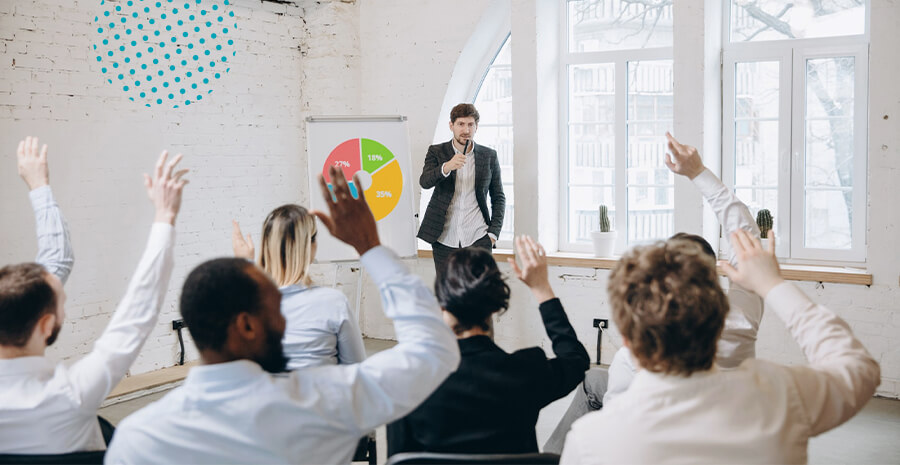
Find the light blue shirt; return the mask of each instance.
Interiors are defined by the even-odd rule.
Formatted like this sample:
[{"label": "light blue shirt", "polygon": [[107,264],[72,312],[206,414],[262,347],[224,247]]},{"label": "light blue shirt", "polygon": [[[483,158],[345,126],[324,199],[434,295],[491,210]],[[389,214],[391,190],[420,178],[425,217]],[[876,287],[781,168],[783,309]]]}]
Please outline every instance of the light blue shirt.
[{"label": "light blue shirt", "polygon": [[458,365],[460,356],[455,336],[442,319],[436,299],[421,279],[411,274],[394,253],[385,247],[376,247],[362,256],[361,261],[379,288],[385,313],[394,323],[399,344],[356,364],[320,366],[300,369],[284,375],[269,375],[253,362],[245,360],[193,367],[183,385],[156,402],[128,417],[119,425],[106,457],[106,463],[217,463],[349,463],[360,437],[376,427],[406,415],[429,396]]},{"label": "light blue shirt", "polygon": [[35,262],[41,265],[50,273],[58,277],[63,284],[65,284],[74,264],[74,255],[65,221],[60,209],[53,196],[50,186],[46,185],[30,191],[29,196],[35,215],[38,250]]},{"label": "light blue shirt", "polygon": [[305,287],[302,283],[280,288],[282,294],[281,311],[286,320],[286,328],[283,340],[284,352],[289,359],[288,366],[290,370],[314,366],[359,363],[366,358],[361,332],[355,318],[350,313],[348,300],[344,294],[332,288],[320,287]]}]

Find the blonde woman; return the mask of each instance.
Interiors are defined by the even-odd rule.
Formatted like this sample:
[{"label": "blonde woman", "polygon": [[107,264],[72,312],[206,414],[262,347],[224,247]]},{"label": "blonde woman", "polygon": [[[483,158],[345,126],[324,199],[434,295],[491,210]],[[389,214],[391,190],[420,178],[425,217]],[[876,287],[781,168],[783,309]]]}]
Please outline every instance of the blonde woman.
[{"label": "blonde woman", "polygon": [[[314,286],[309,275],[310,265],[315,258],[317,229],[315,219],[304,207],[288,203],[273,210],[264,221],[262,232],[262,242],[258,264],[277,284],[282,294],[281,309],[287,324],[283,341],[284,352],[289,359],[288,370],[312,366],[357,363],[366,359],[361,333],[355,319],[351,315],[348,301],[344,294],[332,288]],[[254,246],[249,234],[244,238],[237,222],[233,221],[232,242],[235,256],[253,260],[255,255]]]}]

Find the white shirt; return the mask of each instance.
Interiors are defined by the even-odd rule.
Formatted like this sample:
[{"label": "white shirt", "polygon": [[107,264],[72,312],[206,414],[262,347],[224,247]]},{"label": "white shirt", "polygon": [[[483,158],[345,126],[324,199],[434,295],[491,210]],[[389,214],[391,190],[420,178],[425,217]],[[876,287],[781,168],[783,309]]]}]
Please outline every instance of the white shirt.
[{"label": "white shirt", "polygon": [[[454,194],[446,213],[443,233],[436,240],[445,246],[457,248],[470,246],[487,234],[488,228],[477,202],[475,190],[476,165],[475,160],[475,147],[473,142],[471,152],[467,155],[465,164],[460,168],[456,170],[455,187]],[[451,141],[455,154],[462,154],[461,150]],[[445,172],[442,165],[442,174],[447,178],[452,171]],[[495,240],[497,238],[490,235]]]},{"label": "white shirt", "polygon": [[325,287],[306,287],[302,283],[280,288],[282,294],[281,311],[286,320],[286,328],[283,339],[284,353],[289,358],[288,369],[292,370],[312,366],[359,363],[365,359],[366,355],[361,332],[355,318],[350,313],[348,300],[344,294],[334,289]]},{"label": "white shirt", "polygon": [[[726,292],[729,302],[730,310],[726,317],[722,334],[717,345],[716,363],[720,368],[729,369],[739,366],[744,360],[755,358],[755,345],[758,331],[764,311],[763,299],[756,294],[729,280],[729,288]],[[723,228],[725,237],[729,239],[732,232],[743,229],[758,237],[759,229],[747,206],[710,171],[706,169],[699,175],[695,177],[693,181],[713,210]],[[637,371],[637,364],[628,348],[622,347],[616,353],[610,365],[608,386],[603,398],[603,404],[607,405],[615,398],[627,390],[631,384]],[[727,259],[732,265],[736,265],[735,255],[729,246]]]},{"label": "white shirt", "polygon": [[51,454],[90,450],[103,450],[105,446],[96,416],[101,403],[127,372],[154,326],[163,300],[173,265],[174,227],[164,223],[153,223],[146,248],[125,294],[108,325],[89,354],[72,365],[56,364],[41,356],[0,359],[0,452],[20,454]]},{"label": "white shirt", "polygon": [[411,274],[391,250],[376,246],[360,258],[380,290],[385,314],[393,320],[399,343],[391,349],[378,353],[358,364],[321,366],[301,369],[286,375],[269,375],[256,364],[247,360],[193,367],[183,385],[156,402],[126,418],[119,426],[106,456],[106,463],[260,463],[349,463],[360,437],[376,427],[406,415],[429,396],[458,365],[460,356],[455,336],[442,319],[436,299],[422,280]]},{"label": "white shirt", "polygon": [[30,191],[29,196],[35,216],[38,251],[35,262],[42,265],[50,273],[58,277],[63,284],[65,284],[74,264],[74,255],[69,236],[67,225],[59,207],[53,196],[52,191],[48,184]]},{"label": "white shirt", "polygon": [[588,414],[576,422],[568,436],[561,460],[561,464],[613,463],[806,463],[808,439],[839,425],[862,409],[880,382],[880,371],[877,363],[854,336],[845,322],[827,309],[814,303],[791,283],[782,283],[771,290],[765,300],[771,309],[781,318],[809,361],[806,366],[785,366],[766,361],[749,359],[733,370],[714,369],[687,377],[662,375],[643,370],[638,373],[629,389],[600,411]]}]

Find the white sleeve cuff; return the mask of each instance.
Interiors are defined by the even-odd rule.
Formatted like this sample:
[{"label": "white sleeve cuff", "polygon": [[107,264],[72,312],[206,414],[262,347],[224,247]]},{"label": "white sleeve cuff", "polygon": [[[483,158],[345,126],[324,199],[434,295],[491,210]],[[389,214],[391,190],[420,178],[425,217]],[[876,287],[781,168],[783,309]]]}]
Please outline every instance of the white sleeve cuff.
[{"label": "white sleeve cuff", "polygon": [[55,202],[50,185],[45,185],[29,191],[29,197],[33,207],[36,210],[50,206],[52,206]]},{"label": "white sleeve cuff", "polygon": [[705,198],[711,198],[721,189],[725,186],[719,178],[708,169],[703,169],[705,170],[695,177],[692,181]]},{"label": "white sleeve cuff", "polygon": [[444,172],[444,168],[446,164],[447,163],[445,163],[441,165],[441,172],[442,174],[445,178],[449,176],[450,172]]},{"label": "white sleeve cuff", "polygon": [[765,297],[765,304],[772,308],[785,323],[789,324],[794,313],[799,309],[807,308],[812,302],[809,297],[793,284],[788,282],[784,282],[771,289]]},{"label": "white sleeve cuff", "polygon": [[409,274],[408,270],[397,255],[390,249],[384,246],[377,246],[366,252],[360,259],[362,264],[376,283],[380,285],[399,275]]}]

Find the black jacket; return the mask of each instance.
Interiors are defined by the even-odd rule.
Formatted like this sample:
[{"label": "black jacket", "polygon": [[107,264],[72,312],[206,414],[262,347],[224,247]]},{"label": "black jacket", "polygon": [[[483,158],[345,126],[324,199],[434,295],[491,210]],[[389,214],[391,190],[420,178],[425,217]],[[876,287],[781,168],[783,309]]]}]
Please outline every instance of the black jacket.
[{"label": "black jacket", "polygon": [[[429,243],[434,243],[443,232],[447,211],[453,198],[455,190],[456,170],[445,178],[442,172],[442,165],[454,157],[455,152],[451,141],[430,146],[426,155],[423,171],[420,177],[420,184],[423,189],[435,188],[421,223],[417,237]],[[505,210],[505,199],[501,179],[500,167],[496,151],[476,143],[474,150],[476,176],[475,181],[476,199],[489,233],[499,236],[502,227]],[[488,193],[491,199],[491,207],[489,213],[486,200]]]},{"label": "black jacket", "polygon": [[558,298],[540,304],[540,312],[556,358],[548,360],[542,348],[532,347],[509,354],[502,350],[488,336],[476,336],[459,340],[461,362],[458,369],[422,404],[410,414],[387,426],[388,454],[419,451],[455,453],[521,453],[538,452],[535,427],[541,408],[565,396],[581,382],[589,365],[589,358],[567,318]]}]

